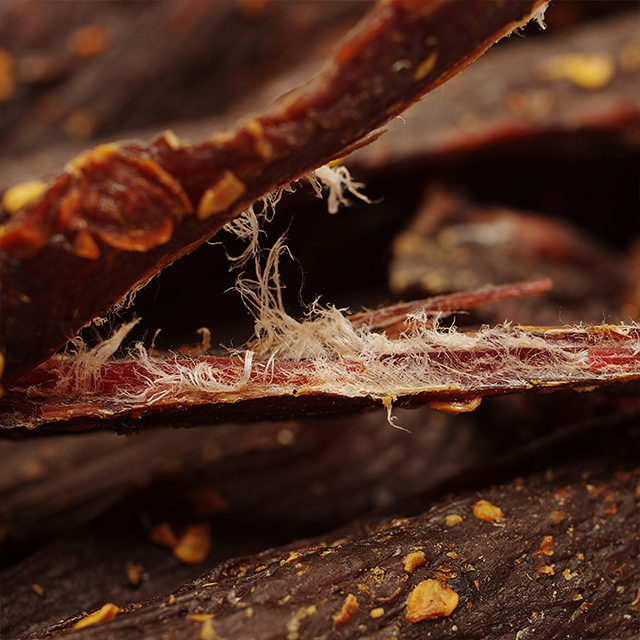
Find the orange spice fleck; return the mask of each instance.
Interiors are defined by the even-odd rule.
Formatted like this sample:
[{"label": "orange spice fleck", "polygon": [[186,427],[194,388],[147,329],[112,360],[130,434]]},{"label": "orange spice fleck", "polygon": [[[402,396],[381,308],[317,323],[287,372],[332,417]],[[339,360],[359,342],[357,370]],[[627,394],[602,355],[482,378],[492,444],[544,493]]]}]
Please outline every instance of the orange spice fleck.
[{"label": "orange spice fleck", "polygon": [[415,551],[410,553],[403,558],[403,563],[404,569],[407,573],[412,574],[417,568],[426,564],[426,557],[422,551]]},{"label": "orange spice fleck", "polygon": [[551,556],[554,552],[553,547],[553,536],[544,536],[543,540],[540,545],[540,550],[534,555],[539,555],[543,554],[547,556]]},{"label": "orange spice fleck", "polygon": [[177,559],[186,564],[196,564],[202,562],[208,555],[211,547],[210,528],[209,524],[195,525],[187,526],[178,536],[174,533],[171,527],[167,522],[163,522],[152,530],[151,535],[152,541],[163,546],[170,548]]},{"label": "orange spice fleck", "polygon": [[504,516],[502,510],[488,501],[483,499],[475,503],[472,508],[473,514],[476,518],[486,522],[501,522]]},{"label": "orange spice fleck", "polygon": [[110,44],[111,39],[107,30],[101,25],[94,24],[78,28],[71,33],[67,41],[67,45],[71,53],[78,58],[91,58],[103,52]]},{"label": "orange spice fleck", "polygon": [[208,189],[202,197],[198,206],[197,214],[200,219],[205,219],[216,213],[220,212],[228,208],[242,196],[246,190],[246,185],[230,171],[227,171],[218,182]]},{"label": "orange spice fleck", "polygon": [[195,507],[197,512],[198,517],[207,517],[217,512],[228,510],[229,506],[227,502],[221,494],[216,490],[212,488],[203,488],[189,492],[189,498]]},{"label": "orange spice fleck", "polygon": [[102,608],[95,612],[86,616],[77,622],[73,627],[75,629],[83,628],[96,623],[114,618],[119,613],[122,611],[119,607],[112,603],[107,603]]},{"label": "orange spice fleck", "polygon": [[167,547],[172,548],[177,544],[177,539],[171,527],[168,522],[162,522],[162,523],[153,528],[151,532],[151,540],[157,544]]},{"label": "orange spice fleck", "polygon": [[0,48],[0,104],[8,100],[14,94],[15,88],[15,63],[13,57],[4,49]]},{"label": "orange spice fleck", "polygon": [[179,539],[177,544],[172,550],[175,557],[185,564],[197,564],[203,561],[208,555],[211,548],[210,527],[207,523],[203,525],[194,525],[187,527],[182,535]]},{"label": "orange spice fleck", "polygon": [[425,580],[418,584],[413,590],[409,596],[407,603],[407,620],[412,623],[448,616],[453,612],[458,605],[459,601],[459,596],[454,590],[438,580]]},{"label": "orange spice fleck", "polygon": [[370,613],[370,617],[373,619],[377,619],[383,616],[384,614],[384,610],[381,606],[376,608],[372,609]]},{"label": "orange spice fleck", "polygon": [[549,518],[553,524],[558,524],[564,520],[567,516],[566,512],[562,510],[552,510],[550,513]]},{"label": "orange spice fleck", "polygon": [[357,598],[351,593],[347,595],[347,596],[339,612],[338,612],[333,616],[334,626],[342,626],[352,622],[353,617],[359,609]]}]

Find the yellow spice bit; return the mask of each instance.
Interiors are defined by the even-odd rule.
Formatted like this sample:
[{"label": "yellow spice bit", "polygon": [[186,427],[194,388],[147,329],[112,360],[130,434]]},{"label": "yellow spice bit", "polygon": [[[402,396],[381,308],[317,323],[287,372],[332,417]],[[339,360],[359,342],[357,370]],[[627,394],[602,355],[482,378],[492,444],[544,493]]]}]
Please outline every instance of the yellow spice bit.
[{"label": "yellow spice bit", "polygon": [[411,553],[404,557],[403,562],[404,569],[407,573],[411,574],[419,567],[425,565],[426,561],[426,557],[422,551],[416,551]]},{"label": "yellow spice bit", "polygon": [[413,74],[414,81],[418,81],[421,80],[429,74],[434,68],[438,58],[438,52],[435,50],[430,52],[426,58],[422,62],[418,64]]},{"label": "yellow spice bit", "polygon": [[480,500],[473,505],[472,510],[475,517],[483,521],[490,522],[501,522],[503,519],[503,513],[500,508],[485,500]]},{"label": "yellow spice bit", "polygon": [[459,604],[459,595],[449,587],[438,580],[425,580],[416,586],[409,596],[407,603],[407,620],[412,623],[416,623],[421,621],[426,620],[449,616]]},{"label": "yellow spice bit", "polygon": [[569,53],[553,57],[542,63],[536,70],[536,76],[543,81],[550,81],[566,79],[582,89],[593,90],[602,88],[611,82],[615,74],[616,65],[614,59],[608,53],[591,53],[587,54]]},{"label": "yellow spice bit", "polygon": [[41,181],[33,180],[19,183],[7,189],[2,197],[2,207],[9,213],[13,213],[35,201],[46,189],[46,183]]},{"label": "yellow spice bit", "polygon": [[446,516],[445,521],[446,526],[449,527],[455,526],[463,521],[463,519],[460,515],[454,514],[450,514]]},{"label": "yellow spice bit", "polygon": [[187,619],[199,622],[204,622],[210,620],[211,620],[216,616],[213,614],[191,614],[187,616]]},{"label": "yellow spice bit", "polygon": [[372,609],[370,613],[370,617],[373,619],[377,619],[383,616],[384,614],[384,610],[381,606],[376,608]]},{"label": "yellow spice bit", "polygon": [[117,614],[123,611],[113,603],[107,603],[99,610],[83,618],[76,623],[73,628],[76,629],[82,628],[96,623],[114,618]]}]

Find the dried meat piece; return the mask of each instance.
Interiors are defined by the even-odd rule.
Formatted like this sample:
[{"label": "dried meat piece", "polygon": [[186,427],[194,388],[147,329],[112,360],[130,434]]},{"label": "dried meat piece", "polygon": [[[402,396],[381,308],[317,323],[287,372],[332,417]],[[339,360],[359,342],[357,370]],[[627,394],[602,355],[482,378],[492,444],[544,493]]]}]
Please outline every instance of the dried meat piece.
[{"label": "dried meat piece", "polygon": [[[629,284],[630,269],[616,253],[567,220],[499,205],[479,205],[444,187],[434,184],[427,189],[417,214],[406,229],[397,235],[393,244],[393,258],[389,266],[391,291],[400,296],[443,294],[477,287],[486,282],[501,283],[532,275],[549,277],[553,282],[553,288],[540,298],[518,301],[518,320],[523,323],[542,324],[555,324],[560,317],[566,323],[598,322],[604,315],[614,321],[620,319],[619,308]],[[482,321],[492,323],[511,316],[504,305]]]},{"label": "dried meat piece", "polygon": [[[630,325],[602,325],[590,327],[493,327],[467,333],[433,327],[429,320],[410,319],[408,332],[397,341],[365,330],[355,331],[335,309],[331,315],[294,325],[294,333],[285,335],[272,352],[261,357],[248,349],[243,356],[227,357],[214,356],[155,358],[139,347],[138,358],[107,361],[99,351],[113,352],[108,342],[74,359],[53,358],[20,381],[0,402],[3,427],[8,430],[61,429],[79,430],[109,425],[125,433],[172,421],[172,425],[283,418],[386,407],[390,421],[393,407],[428,405],[451,414],[474,410],[485,396],[509,393],[589,388],[606,384],[627,383],[640,378],[640,328]],[[287,347],[294,356],[287,359]]]},{"label": "dried meat piece", "polygon": [[[542,639],[557,637],[557,628],[576,636],[631,637],[638,633],[638,578],[640,569],[637,553],[637,437],[623,431],[586,454],[549,467],[545,472],[458,495],[421,501],[421,515],[371,516],[330,533],[250,556],[229,560],[166,596],[122,607],[124,611],[112,621],[89,627],[81,637],[96,638],[143,636],[157,639],[169,633],[179,636],[202,633],[203,621],[208,621],[218,637],[267,639],[284,637],[309,638],[339,632],[344,639],[390,634],[402,639],[423,638],[473,637],[479,634],[491,640],[526,631]],[[448,606],[428,607],[429,615],[420,616],[411,594],[426,582],[445,595]],[[479,497],[502,510],[503,521],[484,522],[472,515]],[[36,632],[55,638],[69,637],[70,628],[83,612],[65,622]],[[420,552],[425,559],[406,571],[406,559]],[[550,536],[553,540],[553,555],[540,554],[541,544],[547,551]],[[447,523],[452,514],[460,516],[454,527]],[[543,461],[552,448],[537,450]],[[558,521],[556,513],[560,505],[566,516]]]},{"label": "dried meat piece", "polygon": [[[149,144],[132,142],[100,147],[76,159],[35,204],[12,215],[0,229],[0,271],[2,278],[0,332],[0,347],[4,353],[5,387],[51,355],[81,327],[180,256],[194,249],[260,196],[344,153],[427,91],[455,74],[492,44],[545,8],[544,0],[515,0],[506,4],[486,0],[461,6],[456,2],[405,3],[389,2],[379,4],[346,40],[324,72],[301,89],[283,97],[270,111],[246,122],[230,134],[190,145],[166,133]],[[130,206],[137,199],[141,208]],[[131,215],[120,217],[119,209]]]}]

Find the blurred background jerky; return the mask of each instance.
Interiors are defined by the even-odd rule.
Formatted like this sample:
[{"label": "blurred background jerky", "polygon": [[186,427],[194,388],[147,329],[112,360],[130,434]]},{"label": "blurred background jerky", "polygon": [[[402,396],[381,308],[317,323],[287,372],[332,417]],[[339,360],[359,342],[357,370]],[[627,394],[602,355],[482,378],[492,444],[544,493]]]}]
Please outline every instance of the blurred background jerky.
[{"label": "blurred background jerky", "polygon": [[3,2],[0,11],[0,40],[3,50],[4,69],[0,111],[0,144],[4,158],[32,151],[41,152],[44,146],[69,139],[87,140],[113,133],[153,126],[155,131],[172,122],[225,113],[231,106],[260,92],[261,85],[315,56],[327,58],[336,39],[357,21],[371,3],[308,3],[304,8],[293,3],[243,2],[208,3],[180,0],[170,3],[92,3],[21,1]]},{"label": "blurred background jerky", "polygon": [[[239,425],[175,432],[158,432],[125,439],[108,433],[18,442],[2,441],[3,565],[3,584],[3,636],[13,637],[102,606],[107,600],[122,605],[165,594],[221,560],[286,542],[296,536],[321,534],[369,509],[389,505],[396,516],[417,514],[450,491],[454,492],[442,506],[444,516],[460,503],[456,494],[465,489],[479,490],[495,481],[496,456],[512,452],[517,462],[506,470],[504,480],[528,473],[528,467],[566,458],[592,440],[579,428],[572,438],[552,439],[550,449],[530,448],[516,456],[520,445],[572,422],[595,417],[596,455],[579,460],[572,473],[579,491],[603,517],[573,527],[574,534],[600,536],[587,552],[577,548],[566,554],[557,536],[589,512],[560,505],[571,479],[555,476],[560,488],[553,499],[547,530],[539,530],[503,595],[517,594],[511,604],[480,594],[492,610],[483,619],[473,619],[469,634],[485,633],[485,622],[497,611],[500,615],[499,637],[528,629],[538,637],[560,637],[572,632],[593,637],[636,637],[639,576],[633,531],[637,518],[606,488],[618,482],[624,451],[637,458],[637,442],[616,440],[621,431],[620,412],[631,411],[630,428],[637,426],[636,397],[566,393],[545,396],[516,396],[487,400],[474,413],[453,417],[426,409],[397,416],[412,434],[390,430],[383,415],[372,414],[338,421],[259,426]],[[563,136],[519,139],[516,145],[478,147],[473,154],[430,155],[430,151],[394,165],[382,162],[367,175],[367,195],[385,200],[365,209],[357,205],[337,216],[326,216],[326,206],[299,192],[283,200],[269,235],[291,224],[290,241],[306,272],[305,300],[324,293],[323,300],[357,308],[396,300],[386,282],[391,239],[417,212],[426,187],[434,181],[478,206],[495,205],[564,217],[603,242],[623,266],[630,246],[636,268],[626,267],[637,293],[638,157],[632,126],[617,123],[606,135],[596,137],[579,127]],[[214,344],[251,331],[244,309],[232,294],[202,293],[203,284],[227,269],[223,248],[206,246],[174,266],[137,297],[137,308],[147,321],[140,334],[163,328],[158,340],[168,347],[195,341],[196,329],[204,324],[213,328]],[[151,542],[150,529],[166,520],[174,529],[210,521],[212,548],[210,564],[183,566],[170,549]],[[569,40],[595,8],[608,13],[629,9],[629,3],[557,2],[546,15],[550,30],[540,38],[513,38],[500,46],[534,45],[544,52],[544,39]],[[383,608],[382,625],[389,619],[421,636],[448,637],[456,633],[446,618],[409,625],[401,598],[394,604],[354,611],[353,624],[372,625],[370,611]],[[527,476],[502,488],[517,500],[524,525],[541,523],[539,511],[526,508],[544,498],[543,486]],[[295,473],[309,473],[304,483],[282,475],[272,494],[269,489],[285,456],[293,466],[302,442],[315,441],[319,465],[306,465],[303,455]],[[230,508],[196,520],[194,502],[183,497],[192,489],[215,489]],[[541,615],[542,603],[559,587],[573,599],[553,620]],[[238,515],[239,529],[229,524],[229,536],[220,533],[241,492],[248,514]],[[395,502],[432,486],[432,495],[410,509]],[[599,590],[585,591],[583,554],[592,564]],[[595,106],[596,98],[613,91],[611,83],[598,91],[578,91],[575,98]],[[273,559],[269,554],[219,565],[236,581],[233,567]],[[189,620],[185,634],[207,634],[214,620]],[[37,155],[25,156],[24,166],[34,166],[53,151],[38,148]],[[473,574],[464,574],[470,589],[458,589],[464,606],[474,592]],[[294,284],[283,293],[291,309],[298,304],[299,289]],[[78,152],[62,144],[61,159],[49,165],[49,172]],[[444,567],[451,569],[457,549],[442,548]],[[638,304],[617,310],[627,320],[638,317]],[[208,135],[211,123],[183,123],[202,135]],[[346,591],[331,596],[337,614],[343,607]],[[134,484],[151,480],[149,492],[138,498]],[[156,515],[153,520],[136,519],[141,504]],[[4,181],[17,162],[0,164],[0,181]],[[491,564],[491,584],[508,567]],[[59,572],[59,567],[78,570],[78,582]],[[523,488],[531,485],[536,497],[522,503]],[[597,19],[588,28],[605,32],[608,22]],[[272,536],[260,526],[261,518],[280,531]],[[297,281],[298,263],[283,266]],[[601,322],[603,314],[597,310],[584,321]],[[629,13],[623,22],[637,26],[637,13]],[[502,528],[478,521],[478,526],[500,533]],[[557,301],[550,300],[549,316],[558,315]],[[591,294],[604,300],[610,296],[606,288]],[[33,552],[48,534],[57,538]],[[484,62],[481,58],[459,80]],[[187,617],[190,608],[172,612]],[[446,85],[432,99],[446,95]],[[577,301],[563,305],[563,315]],[[227,446],[238,454],[229,459]],[[432,131],[422,126],[415,135]],[[607,466],[603,476],[592,474]]]}]

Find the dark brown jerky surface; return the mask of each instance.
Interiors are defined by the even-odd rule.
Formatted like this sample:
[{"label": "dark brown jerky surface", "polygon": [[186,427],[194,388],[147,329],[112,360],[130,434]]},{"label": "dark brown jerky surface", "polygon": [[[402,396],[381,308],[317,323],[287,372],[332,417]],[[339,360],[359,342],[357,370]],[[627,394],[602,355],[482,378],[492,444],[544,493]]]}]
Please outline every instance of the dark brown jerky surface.
[{"label": "dark brown jerky surface", "polygon": [[0,155],[6,158],[69,140],[88,146],[98,137],[120,135],[126,130],[152,127],[156,132],[168,122],[221,114],[234,104],[260,92],[262,84],[295,67],[309,55],[326,57],[335,41],[361,17],[371,3],[363,2],[252,3],[175,1],[170,3],[107,2],[98,4],[67,1],[44,3],[36,1],[8,0],[0,5],[0,41],[10,68],[2,66],[0,98]]},{"label": "dark brown jerky surface", "polygon": [[[3,457],[7,462],[0,470],[0,494],[4,508],[0,525],[5,532],[0,548],[5,564],[42,541],[40,549],[3,573],[3,632],[11,637],[112,601],[119,605],[167,593],[231,557],[263,551],[267,547],[334,528],[355,517],[433,487],[465,468],[500,454],[533,435],[527,427],[514,431],[509,424],[498,425],[493,417],[510,415],[525,422],[530,412],[508,398],[469,416],[451,417],[428,409],[396,412],[406,432],[390,428],[382,412],[329,420],[305,420],[276,424],[234,425],[174,431],[158,431],[125,440],[111,433],[0,442]],[[194,523],[209,522],[212,548],[202,564],[183,565],[167,549],[152,542],[150,530],[165,521],[175,530]],[[556,427],[566,413],[574,417],[600,413],[594,393],[588,407],[554,402],[561,397],[555,394],[546,409],[537,401],[537,412],[550,417],[545,427]],[[135,586],[126,577],[126,566],[142,565],[145,577]],[[502,436],[488,439],[478,422],[490,423]],[[41,586],[42,596],[33,591],[32,584]],[[96,517],[110,502],[115,505]]]},{"label": "dark brown jerky surface", "polygon": [[[638,591],[639,587],[637,495],[639,478],[637,466],[637,429],[622,429],[597,451],[549,467],[546,472],[452,496],[412,505],[422,516],[372,517],[349,525],[333,533],[266,552],[225,562],[166,597],[128,606],[114,619],[74,631],[69,628],[82,614],[37,636],[91,638],[166,637],[167,632],[176,637],[269,638],[353,637],[436,638],[494,638],[515,637],[558,638],[562,637],[631,638],[638,633]],[[415,621],[426,612],[414,603],[413,590],[425,588],[425,581],[456,594],[457,606],[446,614],[431,609],[431,618]],[[549,456],[550,449],[533,447],[528,455]]]},{"label": "dark brown jerky surface", "polygon": [[[412,107],[399,119],[389,123],[389,132],[373,147],[363,148],[352,155],[350,162],[359,168],[387,170],[396,163],[409,168],[412,162],[430,160],[438,164],[458,163],[461,158],[479,152],[485,157],[493,150],[506,149],[512,157],[518,158],[522,151],[573,149],[571,138],[579,133],[587,140],[591,135],[600,145],[618,137],[631,143],[637,137],[640,115],[637,100],[640,65],[638,61],[637,6],[635,11],[576,25],[571,30],[551,31],[540,37],[511,38],[508,47],[497,47],[418,106]],[[555,11],[578,6],[575,2],[551,5],[547,13],[551,26]]]},{"label": "dark brown jerky surface", "polygon": [[325,72],[298,92],[284,97],[270,112],[249,121],[230,134],[191,146],[165,134],[150,144],[130,143],[101,147],[76,159],[35,204],[14,216],[3,226],[0,241],[2,287],[1,343],[5,359],[5,386],[51,355],[87,321],[105,311],[122,296],[181,255],[195,248],[260,196],[339,155],[372,130],[384,123],[429,89],[438,85],[523,21],[544,3],[531,0],[501,4],[487,1],[464,5],[464,12],[456,2],[380,4],[342,46]]}]

